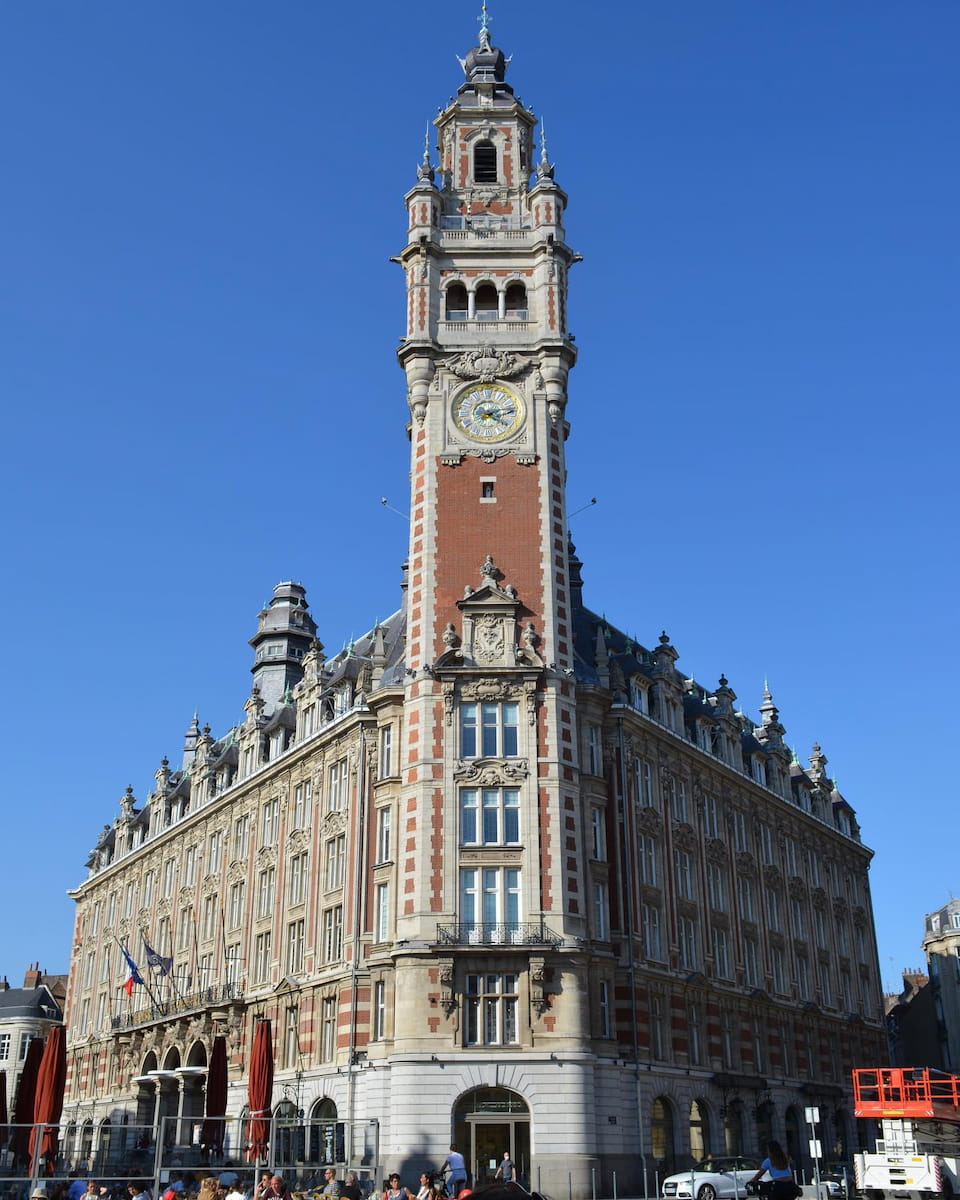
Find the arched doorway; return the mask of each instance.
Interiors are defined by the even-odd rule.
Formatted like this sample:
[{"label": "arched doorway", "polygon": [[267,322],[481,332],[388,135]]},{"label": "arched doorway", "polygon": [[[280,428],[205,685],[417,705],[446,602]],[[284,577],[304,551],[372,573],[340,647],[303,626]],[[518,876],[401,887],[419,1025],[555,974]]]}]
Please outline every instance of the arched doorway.
[{"label": "arched doorway", "polygon": [[179,1082],[175,1073],[180,1066],[180,1055],[177,1047],[171,1047],[164,1058],[161,1070],[156,1076],[159,1095],[157,1106],[161,1144],[168,1149],[176,1144],[178,1135]]},{"label": "arched doorway", "polygon": [[709,1111],[705,1102],[701,1098],[693,1101],[691,1105],[689,1130],[690,1146],[690,1156],[696,1164],[706,1158],[711,1152],[711,1135]]},{"label": "arched doorway", "polygon": [[755,1150],[762,1158],[765,1154],[767,1145],[774,1136],[773,1126],[775,1113],[773,1103],[768,1101],[758,1105],[756,1111],[757,1144]]},{"label": "arched doorway", "polygon": [[785,1114],[785,1136],[787,1153],[797,1167],[802,1167],[803,1163],[801,1132],[802,1126],[800,1113],[795,1106],[789,1106]]},{"label": "arched doorway", "polygon": [[833,1113],[834,1129],[833,1157],[837,1162],[850,1163],[849,1128],[847,1114],[841,1107]]},{"label": "arched doorway", "polygon": [[528,1186],[530,1167],[530,1115],[528,1106],[520,1094],[504,1088],[477,1088],[461,1096],[454,1109],[452,1142],[466,1158],[469,1184],[474,1189],[492,1180],[504,1151],[508,1152],[516,1167],[518,1182]]},{"label": "arched doorway", "polygon": [[82,1124],[80,1128],[78,1159],[81,1169],[88,1173],[93,1169],[92,1157],[93,1145],[93,1121],[88,1118]]},{"label": "arched doorway", "polygon": [[330,1097],[323,1097],[316,1101],[311,1109],[308,1127],[308,1144],[307,1155],[311,1163],[318,1165],[325,1165],[345,1162],[345,1150],[342,1123],[338,1123],[338,1110],[335,1102]]},{"label": "arched doorway", "polygon": [[651,1154],[655,1162],[655,1168],[661,1178],[674,1171],[675,1141],[675,1126],[673,1110],[669,1101],[661,1096],[655,1099],[651,1107]]},{"label": "arched doorway", "polygon": [[728,1104],[725,1115],[724,1127],[725,1135],[725,1150],[728,1155],[741,1155],[746,1151],[743,1142],[743,1105],[741,1100],[735,1099]]}]

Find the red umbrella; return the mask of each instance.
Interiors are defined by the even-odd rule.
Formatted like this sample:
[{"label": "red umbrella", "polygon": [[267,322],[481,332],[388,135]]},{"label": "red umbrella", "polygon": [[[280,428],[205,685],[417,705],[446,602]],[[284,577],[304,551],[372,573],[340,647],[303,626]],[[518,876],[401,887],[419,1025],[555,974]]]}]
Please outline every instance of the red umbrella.
[{"label": "red umbrella", "polygon": [[65,1027],[61,1025],[52,1027],[48,1035],[38,1073],[33,1118],[35,1126],[43,1126],[42,1132],[36,1128],[32,1131],[30,1139],[30,1152],[35,1164],[38,1153],[45,1160],[47,1176],[53,1175],[58,1151],[59,1123],[63,1106],[67,1068],[66,1058]]},{"label": "red umbrella", "polygon": [[207,1073],[205,1103],[205,1119],[202,1126],[200,1137],[201,1145],[222,1154],[224,1138],[224,1116],[227,1104],[228,1076],[226,1045],[224,1036],[217,1036],[214,1040]]},{"label": "red umbrella", "polygon": [[30,1127],[34,1119],[34,1107],[38,1073],[43,1053],[43,1041],[38,1038],[32,1038],[29,1043],[16,1093],[13,1115],[13,1130],[10,1142],[10,1148],[14,1157],[14,1163],[26,1162],[29,1156]]},{"label": "red umbrella", "polygon": [[269,1019],[263,1018],[256,1023],[250,1060],[248,1083],[248,1100],[250,1116],[248,1127],[248,1157],[252,1162],[266,1157],[269,1135],[269,1123],[272,1095],[274,1065],[273,1060],[271,1024]]}]

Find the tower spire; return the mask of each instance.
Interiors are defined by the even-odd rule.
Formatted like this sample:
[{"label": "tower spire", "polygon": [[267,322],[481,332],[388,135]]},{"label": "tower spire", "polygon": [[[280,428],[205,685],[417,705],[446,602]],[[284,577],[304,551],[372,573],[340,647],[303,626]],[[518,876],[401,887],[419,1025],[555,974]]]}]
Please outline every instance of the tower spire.
[{"label": "tower spire", "polygon": [[486,0],[483,0],[481,7],[481,14],[477,19],[481,26],[479,34],[480,45],[481,49],[489,51],[490,47],[490,42],[489,38],[490,34],[489,25],[490,18],[488,12]]}]

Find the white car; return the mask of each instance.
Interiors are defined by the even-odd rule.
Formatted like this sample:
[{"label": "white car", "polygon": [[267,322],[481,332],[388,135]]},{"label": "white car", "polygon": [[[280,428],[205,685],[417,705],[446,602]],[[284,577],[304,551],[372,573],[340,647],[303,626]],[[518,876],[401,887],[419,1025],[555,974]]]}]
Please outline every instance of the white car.
[{"label": "white car", "polygon": [[755,1176],[760,1167],[760,1162],[755,1159],[737,1156],[712,1158],[704,1160],[689,1170],[672,1174],[664,1179],[661,1192],[665,1200],[717,1200],[724,1197],[733,1200],[746,1200],[747,1194],[746,1184]]}]

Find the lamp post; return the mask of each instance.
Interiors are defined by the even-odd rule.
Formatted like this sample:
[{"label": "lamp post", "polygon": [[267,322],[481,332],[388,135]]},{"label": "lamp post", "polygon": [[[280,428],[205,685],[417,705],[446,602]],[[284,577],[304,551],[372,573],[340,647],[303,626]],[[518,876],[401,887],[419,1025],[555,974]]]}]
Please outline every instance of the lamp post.
[{"label": "lamp post", "polygon": [[817,1200],[821,1200],[820,1160],[822,1153],[821,1141],[816,1137],[816,1128],[820,1120],[820,1112],[818,1106],[809,1106],[804,1109],[805,1121],[810,1127],[809,1151],[814,1163],[814,1174]]}]

